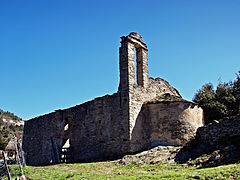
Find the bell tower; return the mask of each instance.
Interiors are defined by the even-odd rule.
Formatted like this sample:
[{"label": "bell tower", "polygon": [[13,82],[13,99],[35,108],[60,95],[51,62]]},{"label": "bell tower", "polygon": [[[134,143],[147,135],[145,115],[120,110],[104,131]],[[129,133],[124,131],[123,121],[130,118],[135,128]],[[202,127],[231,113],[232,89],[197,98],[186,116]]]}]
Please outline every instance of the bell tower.
[{"label": "bell tower", "polygon": [[[128,141],[128,151],[131,151],[135,148],[132,148],[132,137],[133,129],[135,125],[137,117],[141,109],[142,104],[145,99],[144,95],[147,89],[148,85],[148,50],[146,45],[139,34],[135,32],[131,32],[128,36],[121,36],[121,47],[119,48],[119,52],[120,82],[118,90],[120,101],[121,115],[123,119],[121,123],[125,124],[127,134],[126,134]],[[137,99],[140,98],[141,100]]]},{"label": "bell tower", "polygon": [[137,33],[136,32],[132,32],[127,36],[122,36],[121,39],[121,46],[119,50],[120,68],[120,81],[119,90],[123,91],[132,89],[132,88],[134,84],[145,88],[148,84],[148,50],[146,45],[143,41],[141,36]]}]

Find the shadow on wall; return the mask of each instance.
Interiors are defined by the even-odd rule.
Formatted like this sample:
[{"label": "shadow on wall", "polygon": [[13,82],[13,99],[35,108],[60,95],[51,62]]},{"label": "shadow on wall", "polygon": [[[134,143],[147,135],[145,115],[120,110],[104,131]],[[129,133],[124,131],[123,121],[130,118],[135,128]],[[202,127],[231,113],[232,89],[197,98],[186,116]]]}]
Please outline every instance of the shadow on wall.
[{"label": "shadow on wall", "polygon": [[146,117],[146,115],[144,112],[146,111],[144,106],[142,106],[140,111],[137,117],[134,128],[133,129],[130,136],[130,153],[138,152],[144,149],[145,149],[151,144],[150,142],[152,131],[151,117]]}]

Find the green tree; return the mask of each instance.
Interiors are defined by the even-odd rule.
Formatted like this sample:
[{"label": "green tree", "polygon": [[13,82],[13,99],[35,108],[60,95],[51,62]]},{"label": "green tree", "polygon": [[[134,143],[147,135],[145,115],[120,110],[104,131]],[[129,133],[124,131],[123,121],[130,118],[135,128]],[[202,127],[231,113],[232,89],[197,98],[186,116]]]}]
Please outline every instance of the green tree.
[{"label": "green tree", "polygon": [[216,91],[214,91],[213,85],[210,83],[203,85],[201,89],[197,91],[197,92],[194,96],[193,101],[199,104],[199,106],[203,108],[204,112],[204,116],[205,122],[206,124],[210,123],[214,120],[217,120],[227,116],[232,116],[238,114],[240,111],[240,70],[238,75],[237,73],[237,78],[232,83],[231,81],[227,83],[219,83],[216,89]]},{"label": "green tree", "polygon": [[217,101],[223,105],[225,106],[225,113],[224,111],[223,116],[231,116],[237,113],[235,108],[236,104],[236,99],[234,95],[233,94],[233,88],[227,83],[219,83],[216,90],[216,101]]},{"label": "green tree", "polygon": [[194,97],[193,101],[197,103],[198,103],[199,106],[203,108],[204,112],[204,116],[205,122],[206,124],[210,123],[212,119],[217,119],[220,118],[215,116],[217,115],[221,115],[218,113],[216,114],[217,111],[223,111],[221,110],[225,108],[220,105],[222,104],[217,103],[216,100],[216,95],[214,91],[213,86],[211,83],[206,83],[208,84],[203,85],[201,89],[197,91],[197,92]]}]

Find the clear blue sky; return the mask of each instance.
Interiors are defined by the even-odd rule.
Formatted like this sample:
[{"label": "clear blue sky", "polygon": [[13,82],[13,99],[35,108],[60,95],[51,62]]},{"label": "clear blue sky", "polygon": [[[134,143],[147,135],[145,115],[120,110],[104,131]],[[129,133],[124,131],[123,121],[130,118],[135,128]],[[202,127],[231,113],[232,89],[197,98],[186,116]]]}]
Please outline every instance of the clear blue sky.
[{"label": "clear blue sky", "polygon": [[117,91],[119,81],[118,58],[118,49],[120,45],[120,36],[127,35],[131,32],[139,32],[149,48],[149,76],[154,77],[160,77],[165,79],[173,86],[178,89],[184,98],[191,100],[194,94],[204,83],[211,82],[216,85],[220,77],[223,82],[235,79],[235,72],[240,71],[240,1],[236,0],[128,0],[88,0],[41,0],[37,1],[31,0],[0,0],[0,76],[1,80],[0,93],[0,108],[14,113],[24,119],[28,119],[61,108],[66,108],[106,94],[111,94]]}]

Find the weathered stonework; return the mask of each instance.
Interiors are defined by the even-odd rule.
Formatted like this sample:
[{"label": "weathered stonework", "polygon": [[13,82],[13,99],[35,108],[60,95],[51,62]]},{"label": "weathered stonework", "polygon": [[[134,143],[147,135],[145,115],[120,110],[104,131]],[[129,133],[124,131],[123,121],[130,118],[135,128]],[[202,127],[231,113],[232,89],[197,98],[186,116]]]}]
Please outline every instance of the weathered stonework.
[{"label": "weathered stonework", "polygon": [[219,121],[214,121],[214,122],[202,127],[198,129],[196,136],[197,139],[202,143],[207,144],[210,146],[214,146],[219,145],[222,143],[227,143],[225,142],[220,142],[222,141],[226,141],[235,140],[233,139],[237,137],[239,140],[240,135],[240,115],[236,115],[238,116],[228,117],[224,118]]},{"label": "weathered stonework", "polygon": [[[112,95],[107,95],[68,109],[58,110],[52,113],[31,119],[25,122],[23,140],[23,149],[25,152],[27,164],[34,165],[40,165],[60,162],[63,155],[62,149],[67,140],[70,146],[65,154],[65,159],[69,162],[73,162],[92,161],[115,158],[130,153],[140,151],[156,144],[163,143],[171,145],[179,145],[184,143],[195,134],[197,128],[203,125],[202,116],[202,109],[197,107],[195,104],[182,100],[180,94],[167,82],[160,78],[153,79],[148,77],[148,52],[147,47],[138,33],[131,33],[127,36],[122,37],[121,46],[119,50],[120,70],[120,82],[118,92]],[[153,103],[152,99],[165,95],[178,98],[173,101],[166,103],[166,100],[161,102]],[[135,74],[135,58],[137,70]]]},{"label": "weathered stonework", "polygon": [[240,158],[240,153],[239,149],[240,145],[240,115],[230,117],[226,117],[218,121],[215,120],[211,123],[197,129],[196,136],[183,147],[178,153],[175,158],[175,161],[179,163],[187,163],[191,161],[189,164],[195,162],[197,166],[201,167],[201,168],[205,167],[209,167],[222,165],[232,163],[239,162]]},{"label": "weathered stonework", "polygon": [[198,127],[203,124],[203,113],[202,109],[195,104],[191,102],[184,100],[179,97],[172,96],[169,94],[163,94],[166,96],[164,98],[160,97],[157,97],[153,100],[144,103],[138,116],[133,130],[133,135],[134,139],[131,140],[131,147],[133,152],[138,151],[145,147],[161,145],[172,145],[176,146],[185,144],[187,142],[195,136]]}]

